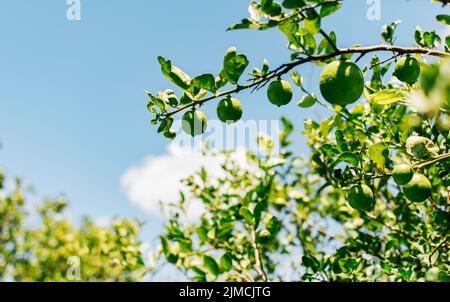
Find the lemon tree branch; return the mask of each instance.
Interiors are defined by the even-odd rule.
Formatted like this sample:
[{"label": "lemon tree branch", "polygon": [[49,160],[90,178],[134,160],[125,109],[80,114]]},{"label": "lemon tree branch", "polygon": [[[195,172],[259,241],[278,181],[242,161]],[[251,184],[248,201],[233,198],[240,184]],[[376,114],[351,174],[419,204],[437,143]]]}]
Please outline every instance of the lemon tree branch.
[{"label": "lemon tree branch", "polygon": [[446,154],[441,155],[434,158],[430,160],[426,161],[414,166],[415,168],[420,169],[421,169],[439,162],[443,160],[448,159],[450,158],[450,153],[446,153]]},{"label": "lemon tree branch", "polygon": [[263,77],[256,79],[250,83],[245,85],[239,85],[235,88],[230,90],[218,93],[200,100],[198,100],[180,107],[168,113],[161,115],[161,121],[189,108],[201,106],[205,103],[215,99],[224,97],[241,92],[241,91],[253,88],[254,89],[258,89],[266,83],[273,79],[281,77],[296,67],[310,62],[321,61],[348,54],[358,54],[362,55],[375,52],[392,52],[398,55],[409,54],[419,54],[443,58],[450,58],[450,54],[442,51],[418,47],[404,47],[381,44],[379,45],[364,47],[336,48],[337,50],[331,53],[310,56],[300,58],[292,62],[284,64],[273,70]]}]

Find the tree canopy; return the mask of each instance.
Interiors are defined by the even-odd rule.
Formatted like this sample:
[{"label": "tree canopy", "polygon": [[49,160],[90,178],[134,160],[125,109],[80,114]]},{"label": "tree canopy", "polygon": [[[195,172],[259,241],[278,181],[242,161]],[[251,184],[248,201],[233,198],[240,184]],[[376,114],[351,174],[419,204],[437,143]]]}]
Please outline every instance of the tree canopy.
[{"label": "tree canopy", "polygon": [[148,270],[144,262],[142,252],[142,244],[138,238],[139,231],[141,226],[139,222],[133,220],[121,219],[114,221],[108,226],[101,226],[88,218],[84,219],[79,227],[75,226],[65,215],[67,201],[63,198],[52,200],[47,200],[33,208],[21,183],[17,180],[11,190],[5,188],[6,181],[4,175],[0,170],[0,281],[11,281],[45,282],[54,281],[64,282],[71,281],[140,281]]},{"label": "tree canopy", "polygon": [[[34,207],[20,181],[10,182],[0,170],[0,281],[139,281],[149,272],[173,265],[190,280],[198,281],[450,281],[450,133],[450,36],[441,36],[434,30],[423,30],[419,26],[411,34],[411,46],[395,45],[398,20],[382,27],[381,34],[382,44],[360,46],[356,40],[353,46],[341,44],[337,33],[324,26],[326,19],[351,2],[340,0],[259,0],[249,3],[250,16],[231,26],[228,30],[278,30],[287,38],[290,55],[284,64],[272,68],[266,59],[261,66],[251,68],[249,80],[244,78],[250,64],[249,58],[232,46],[223,56],[223,67],[217,74],[207,73],[191,77],[164,57],[158,57],[162,73],[174,85],[169,89],[155,93],[147,91],[147,107],[157,131],[169,139],[175,139],[174,120],[180,118],[184,135],[201,136],[208,128],[208,118],[201,108],[217,102],[217,119],[230,125],[241,119],[247,105],[239,99],[239,93],[246,90],[258,93],[264,89],[269,102],[276,108],[292,103],[295,90],[303,92],[297,110],[326,110],[330,115],[322,120],[304,119],[301,133],[309,149],[301,153],[293,146],[294,123],[285,117],[279,118],[283,127],[276,140],[261,135],[257,140],[262,152],[247,151],[245,166],[233,156],[233,150],[204,150],[214,154],[221,163],[221,175],[211,175],[205,167],[182,181],[189,190],[167,206],[170,216],[162,232],[156,254],[156,266],[145,264],[139,233],[141,222],[119,218],[104,226],[86,217],[78,226],[65,216],[67,201],[63,198],[47,200]],[[322,72],[316,87],[306,87],[300,69],[306,64],[313,64]],[[189,217],[188,207],[191,203],[201,204],[201,218]],[[436,24],[450,25],[450,16],[444,13],[436,15]],[[430,5],[448,6],[449,0],[434,0]],[[320,89],[320,96],[310,92],[315,88]]]},{"label": "tree canopy", "polygon": [[[180,200],[170,207],[173,215],[166,225],[159,250],[162,263],[173,264],[193,280],[279,281],[288,280],[323,281],[450,281],[450,261],[448,233],[450,225],[450,149],[450,37],[442,37],[433,30],[425,31],[418,26],[411,34],[411,47],[395,45],[398,21],[383,26],[381,34],[385,44],[342,46],[335,32],[323,26],[324,20],[352,2],[333,0],[286,0],[280,3],[271,0],[251,1],[249,8],[251,16],[232,26],[228,30],[279,30],[287,39],[291,54],[286,63],[272,69],[266,59],[261,67],[253,67],[249,81],[242,79],[251,61],[232,47],[225,53],[222,70],[217,74],[203,74],[191,77],[166,58],[158,57],[162,73],[177,87],[153,94],[148,91],[148,109],[153,116],[152,122],[165,137],[172,139],[178,134],[172,128],[174,119],[183,113],[183,129],[188,135],[199,136],[207,130],[207,118],[201,109],[219,99],[218,115],[220,120],[232,123],[239,119],[246,105],[238,100],[240,91],[267,89],[267,100],[279,107],[291,103],[293,89],[301,90],[305,95],[298,103],[300,111],[312,107],[328,110],[332,116],[322,120],[305,119],[302,133],[310,150],[300,154],[293,148],[290,136],[295,130],[292,122],[282,117],[283,128],[278,142],[261,137],[258,142],[265,150],[264,154],[247,153],[250,169],[241,167],[229,154],[222,166],[223,177],[209,176],[205,169],[185,180],[190,194],[181,194]],[[314,64],[322,70],[319,86],[321,95],[315,95],[305,86],[299,68],[306,64]],[[195,200],[201,202],[204,211],[198,222],[186,219],[186,205]],[[450,25],[450,16],[443,14],[436,16],[436,23]],[[361,58],[370,56],[369,65],[363,66]],[[444,0],[429,5],[446,6],[449,2]],[[274,143],[282,146],[279,153],[274,152]]]}]

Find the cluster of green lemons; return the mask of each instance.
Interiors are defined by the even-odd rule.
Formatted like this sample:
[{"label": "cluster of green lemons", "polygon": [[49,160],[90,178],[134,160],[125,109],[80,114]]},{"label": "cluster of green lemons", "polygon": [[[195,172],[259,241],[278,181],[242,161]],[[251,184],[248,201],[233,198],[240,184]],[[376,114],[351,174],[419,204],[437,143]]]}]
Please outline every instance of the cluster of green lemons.
[{"label": "cluster of green lemons", "polygon": [[[320,79],[320,91],[325,100],[331,104],[345,106],[355,102],[363,95],[364,85],[364,77],[362,72],[356,64],[349,60],[342,59],[331,62],[323,69]],[[403,188],[404,195],[412,202],[422,202],[430,197],[432,188],[430,181],[422,174],[415,173],[410,165],[404,164],[395,165],[392,173],[394,181]],[[293,90],[289,82],[280,78],[271,82],[267,90],[267,96],[270,102],[277,106],[283,106],[291,103],[293,96]],[[405,56],[396,63],[394,74],[400,81],[410,84],[416,83],[420,75],[420,64],[417,59],[410,56]],[[364,184],[356,184],[350,188],[348,195],[348,202],[352,208],[363,211],[371,208],[374,202],[374,195],[370,187]],[[222,122],[233,123],[239,120],[242,116],[242,105],[238,99],[229,96],[219,102],[217,109],[217,115]],[[200,110],[195,109],[183,114],[183,130],[194,137],[205,132],[207,120],[206,115]],[[299,102],[300,107],[311,107],[316,101],[316,96],[307,93]],[[265,232],[258,236],[262,241],[269,236]]]},{"label": "cluster of green lemons", "polygon": [[[419,203],[425,201],[431,196],[432,190],[432,185],[426,176],[419,173],[415,173],[410,165],[406,164],[399,164],[394,167],[392,175],[395,182],[400,186],[402,186],[405,197],[410,201]],[[364,184],[358,184],[351,187],[348,196],[348,202],[351,207],[358,210],[363,211],[369,210],[373,206],[374,200],[374,195],[372,189],[368,186]]]},{"label": "cluster of green lemons", "polygon": [[[345,106],[354,103],[360,98],[363,93],[364,87],[364,77],[362,72],[358,66],[350,60],[341,59],[329,63],[324,69],[320,78],[320,91],[325,100],[331,104]],[[293,95],[293,90],[291,85],[288,81],[281,79],[277,79],[271,82],[267,90],[267,96],[270,102],[277,106],[283,106],[288,104],[292,101]],[[406,83],[412,84],[416,82],[420,74],[420,63],[413,57],[407,56],[398,60],[395,68],[394,75],[400,80]],[[217,115],[222,122],[229,123],[233,123],[239,120],[242,116],[242,105],[238,99],[229,96],[220,101],[217,107]],[[197,109],[193,109],[184,114],[182,120],[183,130],[188,134],[195,136],[203,134],[206,129],[207,118],[203,112]],[[316,103],[316,97],[312,94],[307,94],[299,101],[298,105],[305,108],[310,107]]]}]

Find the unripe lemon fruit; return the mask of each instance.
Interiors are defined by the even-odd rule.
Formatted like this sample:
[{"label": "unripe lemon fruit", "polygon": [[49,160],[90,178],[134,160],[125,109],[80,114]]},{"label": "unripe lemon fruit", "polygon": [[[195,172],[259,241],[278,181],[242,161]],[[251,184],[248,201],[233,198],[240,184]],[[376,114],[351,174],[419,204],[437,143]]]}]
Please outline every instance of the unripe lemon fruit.
[{"label": "unripe lemon fruit", "polygon": [[185,133],[186,133],[194,137],[195,136],[200,135],[204,133],[206,129],[207,120],[206,116],[202,111],[198,110],[190,110],[183,115],[182,120],[182,127]]},{"label": "unripe lemon fruit", "polygon": [[374,199],[373,193],[371,189],[371,188],[366,185],[355,185],[351,187],[351,188],[348,195],[348,202],[352,208],[362,211],[370,209],[373,203]]},{"label": "unripe lemon fruit", "polygon": [[269,86],[267,91],[267,95],[270,102],[275,105],[280,106],[287,105],[292,99],[293,95],[293,91],[291,86],[289,82],[285,80],[274,80]]},{"label": "unripe lemon fruit", "polygon": [[416,83],[420,75],[420,64],[417,59],[416,59],[412,57],[404,57],[397,61],[394,72],[394,75],[401,81],[409,84],[413,84]]},{"label": "unripe lemon fruit", "polygon": [[358,66],[350,60],[337,60],[327,65],[322,72],[320,79],[320,88],[322,95],[328,103],[335,105],[348,105],[357,101],[362,95],[364,88],[364,77]]},{"label": "unripe lemon fruit", "polygon": [[407,164],[399,164],[394,167],[393,172],[393,178],[395,182],[399,185],[405,185],[410,182],[414,174],[414,173],[411,166]]},{"label": "unripe lemon fruit", "polygon": [[226,98],[220,101],[217,107],[217,114],[219,118],[222,122],[229,123],[233,123],[241,119],[243,111],[242,105],[238,99],[230,97],[231,98]]},{"label": "unripe lemon fruit", "polygon": [[404,186],[403,191],[407,199],[413,202],[423,202],[431,196],[432,190],[432,186],[430,182],[427,177],[422,174],[414,174],[410,182]]},{"label": "unripe lemon fruit", "polygon": [[315,95],[313,94],[306,94],[306,95],[302,97],[302,98],[298,103],[297,105],[300,107],[304,108],[308,108],[311,107],[316,103],[317,99]]}]

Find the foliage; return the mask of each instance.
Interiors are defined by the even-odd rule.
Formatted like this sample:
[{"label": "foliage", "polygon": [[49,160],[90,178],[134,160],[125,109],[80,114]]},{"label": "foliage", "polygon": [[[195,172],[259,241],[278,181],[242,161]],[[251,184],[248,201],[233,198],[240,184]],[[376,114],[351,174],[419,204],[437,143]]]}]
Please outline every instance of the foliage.
[{"label": "foliage", "polygon": [[30,215],[30,210],[27,204],[24,191],[19,181],[15,183],[14,189],[10,192],[4,188],[5,180],[3,175],[0,171],[0,280],[31,281],[45,282],[50,281],[132,281],[141,280],[146,270],[141,253],[141,244],[138,238],[140,226],[138,222],[130,220],[117,220],[107,227],[103,227],[88,219],[84,219],[79,228],[75,226],[63,216],[68,203],[63,199],[49,200],[37,208],[37,215]]},{"label": "foliage", "polygon": [[[290,136],[295,129],[290,121],[283,119],[284,129],[279,138],[280,154],[274,153],[273,145],[277,143],[262,138],[259,143],[267,149],[264,154],[247,154],[251,168],[244,169],[229,155],[222,166],[224,177],[211,177],[204,169],[184,181],[191,193],[171,207],[173,214],[161,237],[160,254],[166,263],[174,264],[190,278],[199,281],[212,280],[265,281],[283,280],[332,281],[450,281],[450,260],[448,233],[450,225],[450,155],[449,151],[450,73],[450,39],[418,27],[413,35],[416,47],[395,46],[395,31],[400,23],[396,21],[383,27],[381,36],[387,44],[341,48],[336,34],[322,28],[323,20],[338,11],[345,1],[331,0],[285,0],[280,4],[271,0],[261,0],[250,3],[251,17],[231,26],[229,30],[278,28],[288,39],[291,52],[291,61],[271,70],[266,59],[261,69],[254,68],[249,84],[239,84],[249,62],[246,56],[231,48],[226,53],[222,70],[217,76],[206,74],[191,78],[166,59],[160,58],[163,74],[179,88],[181,96],[177,98],[172,90],[149,96],[148,108],[154,116],[152,123],[161,125],[159,130],[172,139],[175,134],[170,128],[175,115],[247,89],[256,90],[290,75],[293,82],[315,101],[300,107],[321,106],[332,112],[330,117],[320,121],[305,119],[303,132],[310,150],[308,158],[296,155],[291,145]],[[366,81],[363,96],[365,100],[351,106],[333,104],[333,92],[323,101],[317,96],[310,94],[304,85],[297,67],[312,62],[320,67],[340,59],[356,62],[373,53],[369,66],[360,67]],[[429,179],[432,186],[431,192],[411,183],[407,184],[408,192],[420,189],[421,196],[413,202],[405,197],[404,188],[393,181],[392,170],[398,164],[409,164],[416,174],[413,179]],[[401,81],[393,75],[393,60],[405,61],[404,57],[414,57],[420,64],[420,80]],[[200,221],[186,220],[186,205],[195,200],[202,202],[204,209]],[[364,206],[357,210],[349,206],[348,195],[351,187],[364,192]],[[435,20],[448,25],[448,15],[439,15]],[[430,64],[424,56],[437,57]],[[396,68],[407,74],[408,66]],[[381,59],[382,52],[391,56]],[[367,201],[373,202],[366,210]]]}]

